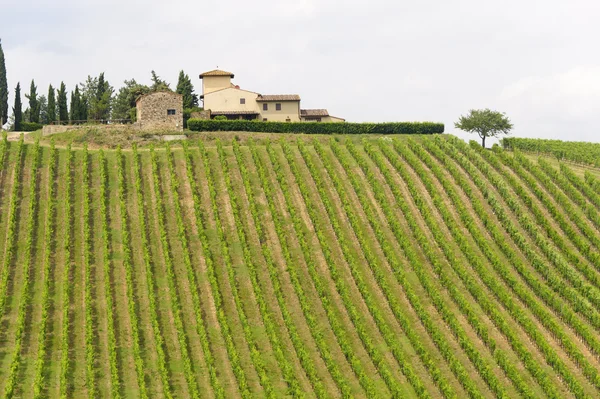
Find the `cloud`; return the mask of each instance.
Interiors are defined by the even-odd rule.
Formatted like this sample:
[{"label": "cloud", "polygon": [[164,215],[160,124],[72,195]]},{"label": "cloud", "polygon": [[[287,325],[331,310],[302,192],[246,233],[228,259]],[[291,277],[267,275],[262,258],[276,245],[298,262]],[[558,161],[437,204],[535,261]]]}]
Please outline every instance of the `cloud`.
[{"label": "cloud", "polygon": [[509,110],[517,127],[516,131],[525,135],[535,137],[561,137],[565,139],[590,139],[588,129],[592,129],[598,125],[600,112],[600,65],[585,65],[574,67],[567,71],[549,75],[525,77],[505,87],[500,94],[500,101]]},{"label": "cloud", "polygon": [[573,138],[574,128],[582,139],[600,141],[596,128],[598,75],[600,52],[592,51],[600,34],[600,2],[589,0],[506,1],[493,3],[474,0],[426,0],[415,2],[381,0],[265,0],[259,3],[240,0],[203,2],[186,0],[54,0],[32,0],[25,2],[1,0],[3,19],[1,38],[6,55],[10,94],[19,80],[25,88],[34,77],[40,91],[64,80],[69,90],[88,76],[105,72],[109,82],[117,88],[125,78],[148,83],[152,69],[174,86],[180,69],[191,75],[197,90],[202,86],[197,74],[217,67],[235,72],[235,84],[261,93],[299,93],[305,107],[323,108],[350,121],[429,120],[445,122],[447,132],[455,132],[453,121],[472,108],[491,108],[506,112],[516,122],[515,134]]}]

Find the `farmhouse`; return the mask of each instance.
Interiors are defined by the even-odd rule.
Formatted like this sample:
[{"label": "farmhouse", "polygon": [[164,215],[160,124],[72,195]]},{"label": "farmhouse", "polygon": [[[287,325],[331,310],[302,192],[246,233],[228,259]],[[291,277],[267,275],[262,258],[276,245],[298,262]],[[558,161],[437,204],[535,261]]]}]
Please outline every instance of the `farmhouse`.
[{"label": "farmhouse", "polygon": [[176,93],[166,92],[155,92],[140,96],[136,101],[137,119],[136,126],[143,130],[170,130],[183,131],[183,100],[182,95]]},{"label": "farmhouse", "polygon": [[254,120],[287,122],[344,122],[344,119],[331,116],[326,109],[301,109],[301,98],[298,94],[267,95],[242,89],[230,81],[235,77],[233,73],[217,69],[200,74],[202,81],[202,93],[201,97],[205,110],[209,110],[210,119],[220,115],[233,119]]}]

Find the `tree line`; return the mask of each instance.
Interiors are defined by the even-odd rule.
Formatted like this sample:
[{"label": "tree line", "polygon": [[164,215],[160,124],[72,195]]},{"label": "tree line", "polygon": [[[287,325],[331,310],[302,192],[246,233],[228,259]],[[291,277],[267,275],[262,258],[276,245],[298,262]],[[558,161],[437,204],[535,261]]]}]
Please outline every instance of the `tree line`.
[{"label": "tree line", "polygon": [[46,94],[40,94],[33,78],[28,93],[24,94],[26,102],[22,102],[20,81],[15,87],[12,114],[9,113],[8,99],[9,95],[4,54],[0,39],[0,127],[10,122],[11,129],[15,131],[30,130],[38,130],[42,125],[51,124],[81,124],[89,122],[104,123],[110,120],[126,123],[136,122],[136,101],[139,96],[156,91],[173,91],[183,96],[184,114],[188,115],[193,111],[198,109],[198,96],[195,92],[190,77],[181,70],[175,90],[171,89],[170,84],[158,76],[155,71],[151,71],[151,85],[146,85],[139,83],[134,79],[124,81],[124,85],[116,92],[113,86],[106,80],[104,72],[100,73],[97,77],[88,76],[84,82],[75,85],[74,89],[69,93],[63,81],[56,89],[51,83]]}]

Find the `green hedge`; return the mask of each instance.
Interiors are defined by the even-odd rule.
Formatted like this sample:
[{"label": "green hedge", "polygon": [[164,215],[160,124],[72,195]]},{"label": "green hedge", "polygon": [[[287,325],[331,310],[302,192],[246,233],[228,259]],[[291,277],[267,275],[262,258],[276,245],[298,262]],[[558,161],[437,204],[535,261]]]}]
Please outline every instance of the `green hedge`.
[{"label": "green hedge", "polygon": [[235,120],[222,121],[214,120],[188,119],[187,128],[193,131],[237,131],[275,133],[332,134],[435,134],[444,132],[444,124],[440,123],[426,122],[402,122],[380,123],[320,123],[298,122],[270,122]]},{"label": "green hedge", "polygon": [[22,122],[21,125],[21,131],[28,132],[30,132],[42,129],[43,127],[43,125],[39,123],[31,122]]}]

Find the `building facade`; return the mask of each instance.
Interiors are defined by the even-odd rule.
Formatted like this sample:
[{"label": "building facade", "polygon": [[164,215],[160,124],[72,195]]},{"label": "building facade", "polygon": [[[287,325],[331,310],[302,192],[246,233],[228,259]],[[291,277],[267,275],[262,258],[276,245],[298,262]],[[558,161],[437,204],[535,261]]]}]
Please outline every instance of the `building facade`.
[{"label": "building facade", "polygon": [[137,119],[136,126],[143,130],[158,130],[183,131],[183,99],[182,95],[172,92],[154,92],[139,97],[136,101]]},{"label": "building facade", "polygon": [[[227,71],[213,70],[201,74],[203,93],[201,97],[205,110],[210,110],[210,118],[222,115],[230,119],[255,120],[285,122],[344,122],[344,119],[330,116],[327,110],[303,110],[300,105],[301,99],[298,94],[272,95],[265,95],[255,92],[242,89],[230,81],[235,75]],[[316,116],[317,112],[322,115]]]}]

